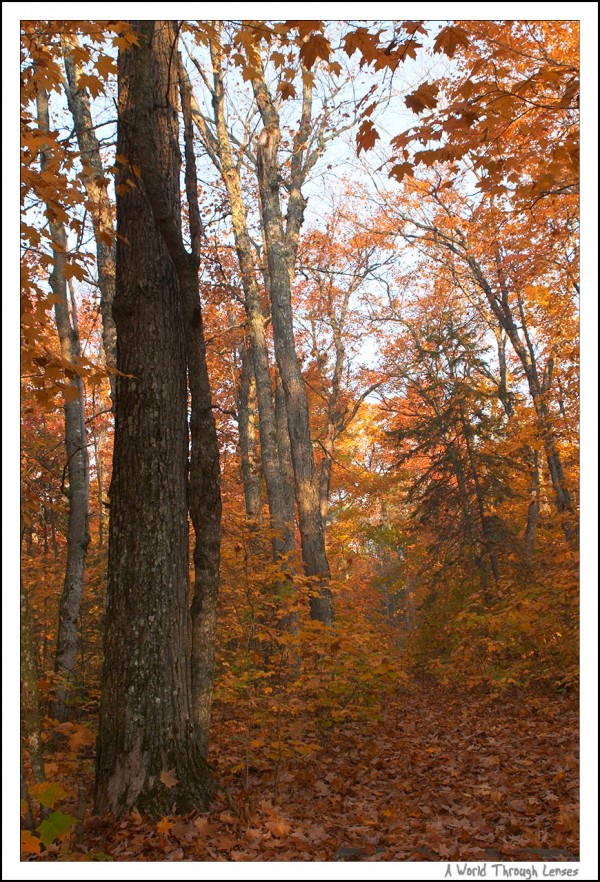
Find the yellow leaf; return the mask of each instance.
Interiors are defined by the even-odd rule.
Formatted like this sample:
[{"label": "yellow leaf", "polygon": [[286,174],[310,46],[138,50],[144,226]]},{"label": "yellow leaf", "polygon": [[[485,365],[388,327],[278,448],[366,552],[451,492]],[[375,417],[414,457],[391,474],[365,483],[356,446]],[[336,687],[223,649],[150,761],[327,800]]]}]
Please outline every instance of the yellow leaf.
[{"label": "yellow leaf", "polygon": [[174,822],[167,816],[157,823],[156,828],[158,833],[164,835],[168,835],[170,831],[174,825]]},{"label": "yellow leaf", "polygon": [[58,783],[47,781],[32,785],[30,789],[31,795],[39,802],[47,808],[53,808],[55,804],[67,795],[66,791]]},{"label": "yellow leaf", "polygon": [[101,77],[105,79],[108,78],[109,74],[117,74],[117,69],[116,64],[114,59],[107,55],[100,55],[96,62],[96,68]]}]

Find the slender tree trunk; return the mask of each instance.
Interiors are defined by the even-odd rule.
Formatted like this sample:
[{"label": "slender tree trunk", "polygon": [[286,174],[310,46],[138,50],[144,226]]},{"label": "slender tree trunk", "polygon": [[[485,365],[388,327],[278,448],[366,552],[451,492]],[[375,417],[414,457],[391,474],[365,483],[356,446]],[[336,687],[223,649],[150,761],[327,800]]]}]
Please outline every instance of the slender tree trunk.
[{"label": "slender tree trunk", "polygon": [[320,508],[323,524],[326,525],[328,521],[330,489],[332,467],[335,451],[336,432],[334,423],[328,420],[325,438],[322,444],[323,452],[323,458],[321,464],[319,478],[319,488]]},{"label": "slender tree trunk", "polygon": [[[82,379],[74,373],[68,382],[64,407],[65,423],[66,470],[69,485],[67,493],[69,504],[67,535],[67,558],[64,587],[60,602],[58,634],[55,668],[59,680],[55,696],[49,711],[51,716],[65,722],[70,714],[69,694],[73,684],[77,647],[77,624],[82,594],[86,551],[90,540],[88,529],[89,476],[84,405],[84,392]],[[70,318],[65,270],[67,251],[67,237],[63,225],[50,220],[50,227],[54,248],[54,265],[49,281],[55,299],[55,316],[62,358],[76,364],[80,354],[75,312]],[[42,91],[37,98],[38,119],[41,131],[49,132],[49,118],[48,95]],[[52,170],[53,160],[47,150],[41,150],[41,169],[48,172]]]},{"label": "slender tree trunk", "polygon": [[[110,198],[108,192],[108,178],[102,162],[99,143],[92,119],[89,94],[79,83],[83,70],[73,59],[73,50],[80,46],[76,35],[63,35],[61,39],[67,82],[67,102],[73,118],[83,169],[82,179],[86,189],[96,243],[98,282],[100,290],[100,308],[102,319],[102,339],[106,363],[109,368],[116,367],[116,331],[112,311],[115,289],[115,241]],[[112,402],[115,402],[116,376],[112,372],[109,376]]]},{"label": "slender tree trunk", "polygon": [[264,318],[253,256],[253,250],[247,224],[247,211],[242,191],[239,168],[234,158],[226,123],[222,74],[223,59],[220,46],[211,44],[214,80],[213,103],[216,127],[216,140],[212,141],[199,113],[194,115],[214,163],[219,168],[228,194],[236,249],[244,294],[249,336],[257,393],[261,454],[273,539],[274,558],[290,554],[294,549],[294,529],[287,502],[289,496],[278,455],[276,414],[274,405]]},{"label": "slender tree trunk", "polygon": [[483,489],[481,483],[471,441],[470,427],[466,419],[462,406],[460,408],[462,429],[461,433],[464,438],[478,510],[482,543],[489,562],[494,580],[498,582],[500,578],[497,557],[492,539],[490,535],[488,518],[486,511]]},{"label": "slender tree trunk", "polygon": [[531,451],[532,459],[532,466],[530,492],[530,500],[528,508],[526,529],[525,536],[525,562],[529,562],[532,558],[535,544],[536,533],[540,510],[540,496],[541,492],[539,464],[539,455],[537,451]]},{"label": "slender tree trunk", "polygon": [[[120,172],[117,182],[117,280],[114,308],[117,336],[117,367],[125,376],[118,376],[109,540],[108,586],[96,783],[96,811],[120,814],[135,807],[156,817],[206,807],[211,791],[210,774],[206,764],[204,739],[195,731],[192,708],[188,582],[187,459],[188,454],[185,323],[179,278],[150,205],[150,193],[141,179],[135,188],[126,186],[127,170]],[[177,143],[175,28],[173,22],[133,21],[141,45],[119,53],[119,106],[118,151],[129,163],[156,162],[171,223],[179,210],[179,159]]]},{"label": "slender tree trunk", "polygon": [[31,631],[31,621],[29,603],[26,590],[21,578],[20,589],[20,634],[21,698],[20,702],[21,712],[21,728],[29,757],[33,779],[36,784],[45,781],[45,774],[41,735],[41,718],[38,689],[38,673]]},{"label": "slender tree trunk", "polygon": [[484,595],[488,598],[489,571],[485,564],[482,552],[482,543],[476,527],[476,523],[473,515],[465,471],[460,452],[452,441],[447,441],[447,448],[457,484],[459,504],[462,511],[466,534],[473,550],[474,561],[479,572],[481,585]]},{"label": "slender tree trunk", "polygon": [[[95,465],[96,469],[96,489],[98,520],[98,547],[101,552],[104,548],[104,505],[103,501],[104,493],[104,470],[102,458],[102,451],[105,441],[106,433],[104,429],[97,430],[95,420],[92,420],[90,434],[91,434]],[[95,411],[96,400],[94,392],[92,390],[92,411]]]},{"label": "slender tree trunk", "polygon": [[[180,233],[178,241],[165,226],[159,225],[179,276],[184,305],[186,358],[191,400],[190,432],[191,436],[190,487],[190,513],[195,533],[194,558],[194,590],[191,610],[192,626],[192,692],[194,719],[203,754],[208,756],[209,736],[214,680],[217,599],[219,582],[222,503],[220,485],[219,449],[210,388],[198,278],[200,240],[203,234],[198,199],[198,187],[193,142],[193,126],[191,108],[191,92],[179,58],[178,70],[184,125],[185,157],[185,182],[189,213],[192,253],[186,253]],[[158,201],[152,197],[154,212],[157,218]],[[144,163],[146,173],[156,169]],[[172,34],[174,54],[177,36]],[[179,215],[176,219],[178,230],[182,222]],[[155,181],[151,187],[152,193],[156,192]],[[150,120],[149,112],[144,119]]]},{"label": "slender tree trunk", "polygon": [[[38,687],[38,668],[33,640],[28,594],[21,577],[20,582],[20,672],[21,680],[20,703],[20,782],[21,798],[26,804],[24,823],[28,829],[33,829],[34,819],[25,772],[23,752],[24,743],[27,748],[34,783],[39,784],[46,780],[41,735],[41,716]],[[24,522],[21,514],[20,542],[22,550],[24,531]],[[42,817],[46,813],[42,806]]]},{"label": "slender tree trunk", "polygon": [[20,743],[20,797],[22,805],[24,804],[25,809],[22,808],[22,825],[25,829],[34,830],[34,821],[31,800],[26,778],[23,754],[23,740],[21,736]]},{"label": "slender tree trunk", "polygon": [[260,462],[258,448],[258,417],[256,397],[256,384],[254,376],[250,350],[244,346],[242,357],[242,364],[238,390],[238,400],[237,404],[242,478],[246,513],[248,518],[254,525],[258,525],[262,519],[262,505],[260,487]]},{"label": "slender tree trunk", "polygon": [[288,428],[287,411],[283,386],[279,373],[277,373],[275,389],[276,430],[278,455],[281,472],[283,476],[284,499],[286,514],[286,522],[293,525],[295,521],[294,502],[294,475],[290,440]]},{"label": "slender tree trunk", "polygon": [[[333,603],[331,591],[328,586],[329,572],[314,464],[306,391],[295,346],[292,315],[289,254],[285,240],[279,195],[277,152],[280,136],[280,129],[273,122],[263,129],[258,142],[258,173],[261,202],[261,212],[270,278],[273,328],[276,357],[284,389],[295,482],[303,562],[306,575],[314,578],[314,588],[310,599],[311,617],[328,624],[333,623]],[[260,95],[260,87],[255,87],[255,94]]]}]

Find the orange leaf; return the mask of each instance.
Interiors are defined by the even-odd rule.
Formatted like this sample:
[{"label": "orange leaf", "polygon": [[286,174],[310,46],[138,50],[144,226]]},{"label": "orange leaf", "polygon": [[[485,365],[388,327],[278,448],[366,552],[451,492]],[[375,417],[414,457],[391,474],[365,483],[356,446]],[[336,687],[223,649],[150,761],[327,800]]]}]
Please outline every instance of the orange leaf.
[{"label": "orange leaf", "polygon": [[311,36],[303,45],[300,50],[300,58],[305,66],[310,69],[314,64],[318,58],[328,60],[331,51],[331,47],[326,37],[323,34],[317,33]]},{"label": "orange leaf", "polygon": [[157,823],[156,828],[158,833],[164,835],[168,835],[170,831],[174,825],[174,822],[167,816]]},{"label": "orange leaf", "polygon": [[32,835],[30,831],[26,830],[21,832],[20,837],[20,849],[22,853],[29,854],[38,854],[41,849],[41,843],[40,839]]}]

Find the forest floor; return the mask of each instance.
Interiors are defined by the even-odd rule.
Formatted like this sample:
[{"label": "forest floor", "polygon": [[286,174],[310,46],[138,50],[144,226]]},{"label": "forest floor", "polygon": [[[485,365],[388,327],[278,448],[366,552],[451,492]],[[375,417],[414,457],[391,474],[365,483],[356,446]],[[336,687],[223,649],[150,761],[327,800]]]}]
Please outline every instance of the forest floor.
[{"label": "forest floor", "polygon": [[[327,861],[338,860],[401,861],[492,860],[496,861],[577,860],[579,851],[578,708],[576,696],[519,691],[498,693],[450,688],[420,679],[403,689],[384,707],[378,720],[344,723],[328,734],[325,746],[313,756],[286,760],[278,771],[277,800],[274,794],[273,768],[232,774],[232,750],[215,756],[220,787],[210,813],[169,817],[150,824],[136,812],[119,821],[87,815],[72,842],[53,845],[33,860],[76,860],[159,861]],[[90,747],[89,777],[84,798],[91,805],[92,767]]]}]

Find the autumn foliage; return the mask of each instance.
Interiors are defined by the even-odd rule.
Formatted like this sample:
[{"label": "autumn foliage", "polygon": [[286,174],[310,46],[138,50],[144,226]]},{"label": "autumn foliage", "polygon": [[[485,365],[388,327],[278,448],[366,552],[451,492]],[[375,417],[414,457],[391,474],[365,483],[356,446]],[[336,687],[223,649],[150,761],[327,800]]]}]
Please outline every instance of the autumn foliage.
[{"label": "autumn foliage", "polygon": [[[158,817],[135,806],[118,817],[93,810],[98,717],[106,668],[107,571],[115,581],[110,523],[115,418],[128,425],[118,391],[142,379],[122,370],[123,354],[107,334],[106,274],[130,247],[116,225],[116,209],[143,196],[160,233],[167,225],[152,187],[150,151],[137,160],[116,152],[117,54],[143,52],[147,41],[131,22],[22,21],[21,502],[22,719],[21,860],[261,860],[574,860],[578,854],[577,697],[579,665],[578,21],[327,22],[303,21],[178,22],[172,58],[170,125],[179,126],[180,145],[171,143],[182,194],[172,213],[195,283],[199,307],[181,306],[205,351],[210,391],[200,410],[213,413],[220,464],[220,580],[206,689],[214,688],[208,758],[215,778],[212,803],[182,814],[176,802],[179,769],[167,763],[155,782],[169,811]],[[67,673],[56,662],[72,539],[74,481],[65,414],[75,401],[80,409],[88,481],[80,601],[74,620],[76,654]],[[207,457],[192,390],[188,404],[190,443],[190,605],[195,616],[201,604],[201,534],[210,514],[199,509],[193,464]],[[73,107],[84,100],[98,140],[82,142]],[[267,459],[269,439],[284,482],[278,513]],[[311,432],[301,458],[296,402]],[[62,306],[74,347],[66,350],[59,330]],[[194,363],[187,337],[185,382],[192,388]],[[129,124],[121,78],[120,138]],[[294,323],[281,330],[286,289]],[[68,696],[61,720],[53,712],[62,693]],[[309,485],[314,523],[307,525]]]}]

